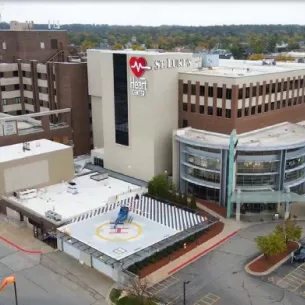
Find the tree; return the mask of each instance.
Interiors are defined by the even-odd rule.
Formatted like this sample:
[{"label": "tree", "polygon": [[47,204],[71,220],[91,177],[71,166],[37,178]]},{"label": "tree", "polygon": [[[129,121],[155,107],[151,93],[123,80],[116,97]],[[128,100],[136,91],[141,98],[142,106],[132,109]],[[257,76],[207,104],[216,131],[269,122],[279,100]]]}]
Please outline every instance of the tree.
[{"label": "tree", "polygon": [[123,48],[122,44],[118,43],[116,43],[112,48],[112,50],[122,50]]},{"label": "tree", "polygon": [[273,232],[273,233],[270,234],[266,236],[258,236],[256,239],[256,244],[260,251],[262,251],[266,259],[271,256],[274,255],[282,253],[287,250],[287,245],[285,241],[285,240],[281,234],[277,234]]},{"label": "tree", "polygon": [[148,193],[153,196],[159,197],[160,198],[169,199],[171,198],[173,193],[175,193],[175,186],[170,182],[168,176],[166,175],[161,175],[153,176],[152,180],[149,181],[148,186]]},{"label": "tree", "polygon": [[183,205],[183,196],[180,192],[177,199],[178,202],[176,203]]},{"label": "tree", "polygon": [[192,195],[190,204],[190,208],[195,210],[197,208],[196,199],[194,195]]},{"label": "tree", "polygon": [[302,234],[302,227],[298,226],[296,221],[292,219],[288,218],[284,223],[280,224],[277,225],[274,232],[277,234],[282,236],[286,243],[287,243],[290,241],[297,241],[301,238]]},{"label": "tree", "polygon": [[253,54],[251,55],[250,55],[248,59],[251,60],[263,60],[264,58],[264,54]]},{"label": "tree", "polygon": [[244,54],[245,52],[243,48],[238,44],[233,44],[231,48],[230,49],[231,52],[235,60],[236,59],[244,59]]},{"label": "tree", "polygon": [[[144,279],[134,278],[130,280],[128,287],[126,287],[126,291],[128,295],[132,302],[129,304],[146,305],[155,305],[157,300],[156,299],[150,292],[150,287],[149,282],[146,278]],[[121,304],[119,300],[118,305]]]},{"label": "tree", "polygon": [[89,49],[94,48],[97,44],[94,42],[85,40],[81,45],[81,49],[84,53],[85,52]]}]

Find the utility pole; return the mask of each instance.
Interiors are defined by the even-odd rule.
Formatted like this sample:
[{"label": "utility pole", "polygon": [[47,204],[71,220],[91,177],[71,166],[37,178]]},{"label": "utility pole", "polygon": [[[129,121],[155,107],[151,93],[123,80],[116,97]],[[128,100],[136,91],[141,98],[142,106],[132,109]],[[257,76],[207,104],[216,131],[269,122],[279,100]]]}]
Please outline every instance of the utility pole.
[{"label": "utility pole", "polygon": [[183,305],[186,305],[186,285],[190,283],[190,281],[184,281],[183,284]]}]

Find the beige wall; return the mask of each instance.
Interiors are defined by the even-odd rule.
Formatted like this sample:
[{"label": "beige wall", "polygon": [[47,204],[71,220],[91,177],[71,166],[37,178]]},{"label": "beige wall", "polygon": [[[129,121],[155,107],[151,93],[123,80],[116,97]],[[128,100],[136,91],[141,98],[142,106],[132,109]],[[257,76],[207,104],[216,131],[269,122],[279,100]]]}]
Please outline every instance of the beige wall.
[{"label": "beige wall", "polygon": [[[172,165],[172,131],[178,128],[178,71],[190,71],[190,67],[155,70],[146,71],[143,77],[147,80],[148,86],[148,90],[145,97],[133,96],[129,87],[129,79],[133,76],[129,66],[129,59],[133,56],[142,56],[146,58],[148,66],[153,66],[155,60],[163,60],[168,58],[175,59],[180,59],[185,58],[195,60],[191,54],[183,53],[133,53],[127,54],[128,107],[129,117],[129,146],[120,145],[115,143],[114,99],[113,84],[113,64],[111,52],[93,51],[88,50],[89,94],[96,96],[99,92],[97,87],[101,87],[101,105],[102,117],[98,115],[93,116],[93,134],[103,133],[104,145],[104,162],[105,168],[147,181],[151,179],[154,175],[166,172],[171,173]],[[99,147],[101,140],[94,135],[94,146]],[[101,74],[100,76],[97,67],[101,68]],[[99,52],[99,58],[97,58],[97,52]],[[92,112],[94,112],[94,106],[92,106]],[[92,63],[96,60],[96,64]],[[100,77],[100,81],[96,80]]]},{"label": "beige wall", "polygon": [[14,191],[22,190],[28,188],[37,188],[55,184],[73,179],[74,175],[73,150],[72,147],[67,147],[65,149],[53,152],[38,155],[10,161],[4,163],[0,163],[0,194],[3,195],[12,193]]}]

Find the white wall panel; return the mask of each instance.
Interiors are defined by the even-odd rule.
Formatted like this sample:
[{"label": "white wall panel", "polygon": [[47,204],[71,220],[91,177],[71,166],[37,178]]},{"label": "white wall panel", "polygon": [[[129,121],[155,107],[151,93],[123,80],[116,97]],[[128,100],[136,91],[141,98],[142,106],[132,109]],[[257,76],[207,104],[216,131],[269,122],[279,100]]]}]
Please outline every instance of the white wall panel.
[{"label": "white wall panel", "polygon": [[73,257],[78,260],[80,259],[80,253],[79,249],[76,248],[72,245],[67,242],[63,242],[63,251],[67,254]]},{"label": "white wall panel", "polygon": [[114,277],[115,271],[112,267],[112,266],[107,265],[101,261],[94,257],[92,257],[92,267],[100,272],[113,279],[113,280],[117,280]]},{"label": "white wall panel", "polygon": [[44,184],[49,182],[49,165],[47,160],[38,161],[10,168],[4,169],[4,174],[5,190],[7,193],[29,188],[33,188],[39,185]]}]

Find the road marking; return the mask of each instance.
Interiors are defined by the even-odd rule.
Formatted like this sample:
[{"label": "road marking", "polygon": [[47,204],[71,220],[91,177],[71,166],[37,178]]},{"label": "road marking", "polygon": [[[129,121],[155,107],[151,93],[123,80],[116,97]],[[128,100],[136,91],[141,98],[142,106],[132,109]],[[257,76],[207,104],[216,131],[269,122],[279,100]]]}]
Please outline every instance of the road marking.
[{"label": "road marking", "polygon": [[160,293],[165,290],[179,281],[179,279],[175,277],[171,276],[167,278],[159,283],[156,284],[150,288],[150,292],[152,295],[156,295]]},{"label": "road marking", "polygon": [[[167,301],[166,305],[176,304],[173,302],[177,300],[182,297],[183,297],[183,294],[181,294],[179,295],[173,299],[171,299],[168,303]],[[195,287],[192,287],[185,291],[186,295],[187,295],[189,291],[190,291]]]},{"label": "road marking", "polygon": [[214,294],[210,293],[207,294],[200,299],[195,303],[192,305],[212,305],[219,301],[221,298],[218,296]]},{"label": "road marking", "polygon": [[277,284],[279,287],[287,289],[291,291],[292,292],[294,292],[300,288],[305,282],[305,263],[303,263],[277,282]]},{"label": "road marking", "polygon": [[269,276],[268,281],[274,283],[275,280],[274,277],[270,277]]}]

